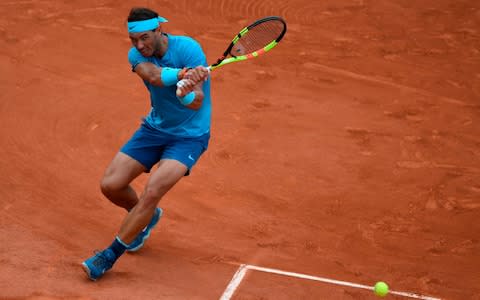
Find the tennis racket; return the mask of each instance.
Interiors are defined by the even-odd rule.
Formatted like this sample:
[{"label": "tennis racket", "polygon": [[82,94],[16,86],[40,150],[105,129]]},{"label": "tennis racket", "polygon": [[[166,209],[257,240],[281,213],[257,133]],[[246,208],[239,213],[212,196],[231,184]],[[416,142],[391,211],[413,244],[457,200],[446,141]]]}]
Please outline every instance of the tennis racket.
[{"label": "tennis racket", "polygon": [[221,57],[213,64],[208,67],[210,71],[230,63],[252,59],[269,51],[279,43],[285,34],[287,29],[286,23],[282,18],[274,16],[263,18],[258,20],[241,30],[234,38]]},{"label": "tennis racket", "polygon": [[[233,39],[221,57],[217,59],[217,62],[207,67],[209,72],[225,65],[236,62],[252,59],[269,51],[279,43],[285,34],[287,29],[286,23],[282,18],[275,16],[270,16],[256,21],[250,25],[242,29]],[[177,87],[183,87],[185,79],[181,79],[177,84]],[[177,95],[180,95],[181,91],[177,90]]]}]

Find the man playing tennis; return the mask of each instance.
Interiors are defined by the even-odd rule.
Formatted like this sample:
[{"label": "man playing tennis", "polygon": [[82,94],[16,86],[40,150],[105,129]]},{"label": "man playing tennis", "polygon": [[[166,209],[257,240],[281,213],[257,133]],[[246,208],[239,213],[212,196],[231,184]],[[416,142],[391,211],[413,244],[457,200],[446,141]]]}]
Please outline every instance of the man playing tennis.
[{"label": "man playing tennis", "polygon": [[[96,280],[112,267],[116,260],[126,251],[136,251],[141,248],[162,215],[162,210],[157,206],[161,198],[184,176],[188,174],[203,152],[207,149],[210,133],[211,99],[206,57],[200,45],[192,38],[167,34],[162,31],[161,23],[168,21],[149,8],[133,8],[128,17],[128,26],[129,36],[133,45],[128,54],[128,58],[133,70],[143,81],[150,94],[151,111],[131,138],[120,150],[109,165],[101,182],[102,193],[113,203],[126,209],[128,213],[111,245],[83,262],[82,266],[91,280]],[[150,176],[142,194],[139,197],[129,184],[143,172],[150,172],[151,168],[158,163],[158,167]],[[182,86],[175,85],[182,79]]]}]

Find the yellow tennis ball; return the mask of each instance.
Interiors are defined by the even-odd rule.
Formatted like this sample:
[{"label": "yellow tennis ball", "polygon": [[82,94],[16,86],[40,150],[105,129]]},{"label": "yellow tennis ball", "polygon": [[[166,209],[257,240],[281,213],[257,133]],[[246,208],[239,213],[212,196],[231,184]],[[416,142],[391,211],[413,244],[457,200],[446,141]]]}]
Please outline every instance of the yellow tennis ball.
[{"label": "yellow tennis ball", "polygon": [[384,282],[377,282],[374,287],[374,291],[375,295],[380,296],[378,297],[383,297],[387,295],[389,291],[389,289],[388,285]]}]

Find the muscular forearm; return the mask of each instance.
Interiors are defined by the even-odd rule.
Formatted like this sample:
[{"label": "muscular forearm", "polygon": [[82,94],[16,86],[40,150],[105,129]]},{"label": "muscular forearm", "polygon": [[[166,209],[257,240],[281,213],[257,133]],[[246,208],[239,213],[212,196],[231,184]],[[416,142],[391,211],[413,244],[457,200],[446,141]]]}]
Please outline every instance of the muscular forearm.
[{"label": "muscular forearm", "polygon": [[179,80],[183,79],[187,69],[182,69],[163,67],[158,67],[153,64],[149,63],[142,63],[135,68],[135,72],[144,80],[155,86],[170,86],[176,84]]}]

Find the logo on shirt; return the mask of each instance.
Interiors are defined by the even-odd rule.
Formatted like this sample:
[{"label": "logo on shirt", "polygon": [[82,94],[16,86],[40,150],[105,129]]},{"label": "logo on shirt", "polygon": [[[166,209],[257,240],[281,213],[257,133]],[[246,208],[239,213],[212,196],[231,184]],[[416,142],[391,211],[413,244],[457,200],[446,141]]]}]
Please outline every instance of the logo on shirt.
[{"label": "logo on shirt", "polygon": [[195,161],[195,159],[191,156],[193,155],[189,154],[188,157],[190,160]]}]

